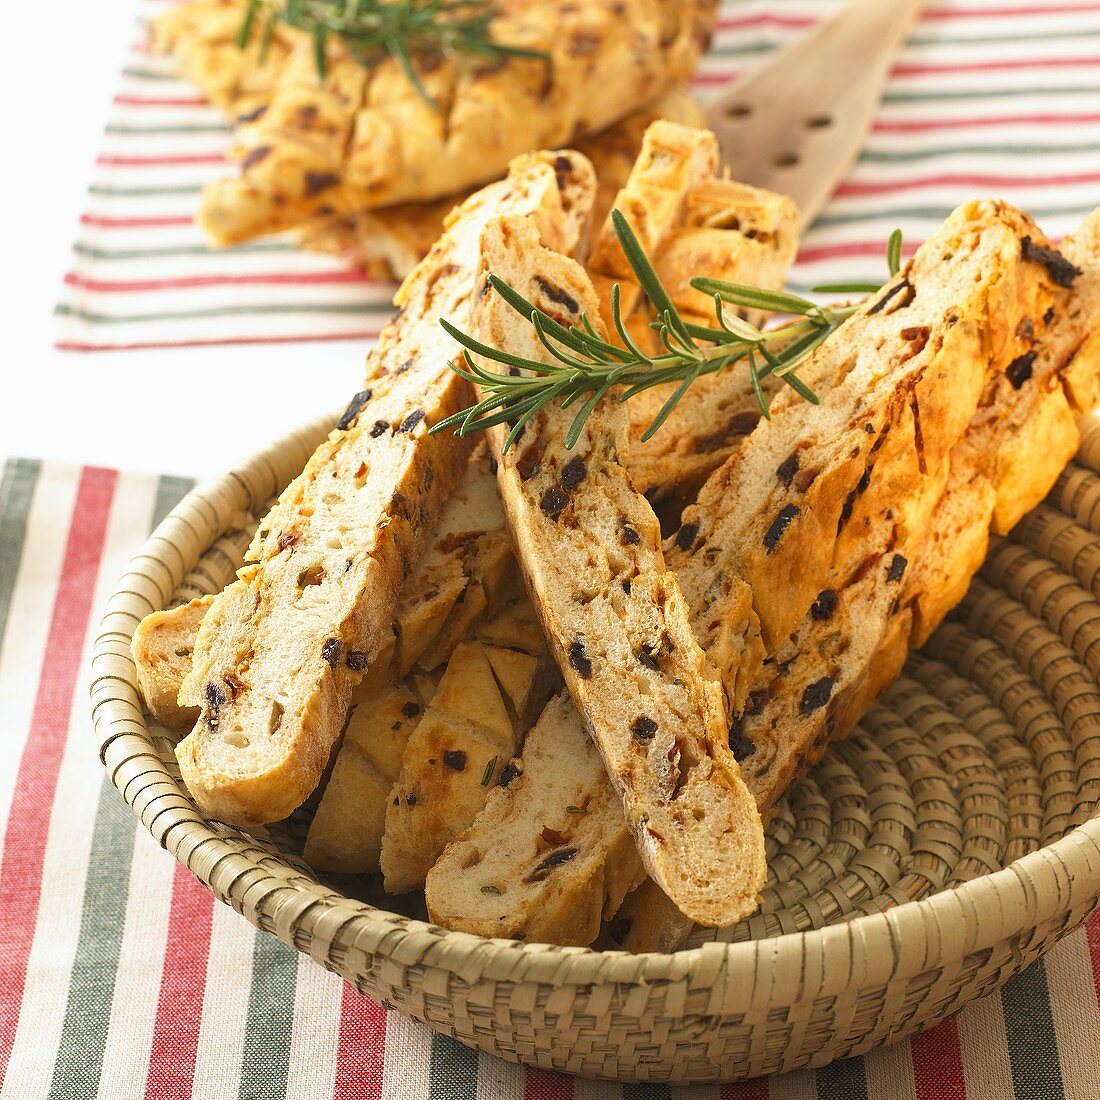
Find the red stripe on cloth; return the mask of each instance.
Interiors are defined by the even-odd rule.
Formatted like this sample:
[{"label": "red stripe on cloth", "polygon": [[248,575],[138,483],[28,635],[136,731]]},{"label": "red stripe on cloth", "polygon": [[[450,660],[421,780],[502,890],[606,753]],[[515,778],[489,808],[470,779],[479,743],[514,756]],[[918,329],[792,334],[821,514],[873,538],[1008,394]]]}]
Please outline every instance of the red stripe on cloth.
[{"label": "red stripe on cloth", "polygon": [[573,1079],[558,1073],[535,1068],[527,1068],[525,1074],[523,1100],[573,1100],[574,1092]]},{"label": "red stripe on cloth", "polygon": [[1100,908],[1086,921],[1085,931],[1091,959],[1098,1008],[1100,1008]]},{"label": "red stripe on cloth", "polygon": [[368,281],[356,268],[333,272],[316,272],[194,276],[152,280],[100,280],[88,278],[71,271],[65,275],[65,284],[98,293],[142,292],[175,289],[189,289],[229,285],[262,286],[356,284],[364,284]]},{"label": "red stripe on cloth", "polygon": [[351,985],[345,984],[343,988],[333,1100],[379,1100],[382,1091],[387,1023],[385,1010],[371,999],[357,992]]},{"label": "red stripe on cloth", "polygon": [[81,215],[81,224],[101,228],[116,229],[173,227],[191,225],[195,222],[193,215],[135,217],[109,217],[86,213]]},{"label": "red stripe on cloth", "polygon": [[205,154],[130,156],[102,155],[97,158],[96,163],[101,166],[124,167],[146,167],[155,166],[159,167],[174,166],[223,164],[227,162],[226,154],[218,152]]},{"label": "red stripe on cloth", "polygon": [[917,1100],[965,1100],[967,1094],[956,1018],[952,1017],[911,1040],[911,1052]]},{"label": "red stripe on cloth", "polygon": [[81,665],[81,661],[118,473],[96,468],[85,468],[80,476],[47,635],[46,660],[37,689],[30,725],[14,788],[0,871],[0,1084],[6,1075],[19,1018],[39,906],[49,826]]},{"label": "red stripe on cloth", "polygon": [[182,864],[175,863],[168,933],[145,1090],[146,1100],[189,1100],[192,1090],[209,954],[214,896],[194,879]]},{"label": "red stripe on cloth", "polygon": [[720,1100],[768,1100],[769,1092],[767,1078],[757,1078],[752,1080],[731,1084],[721,1085]]},{"label": "red stripe on cloth", "polygon": [[201,97],[155,97],[119,94],[115,96],[114,103],[121,106],[142,107],[209,107],[208,101]]},{"label": "red stripe on cloth", "polygon": [[54,346],[59,350],[85,352],[189,348],[219,346],[374,340],[380,335],[380,329],[373,329],[331,334],[309,334],[276,336],[230,337],[170,342],[144,341],[96,344],[73,341],[57,341]]},{"label": "red stripe on cloth", "polygon": [[913,176],[906,179],[876,182],[864,181],[849,181],[840,185],[835,194],[839,196],[868,196],[928,187],[959,186],[982,189],[990,189],[1049,186],[1068,186],[1100,182],[1100,172],[1055,175],[1028,176],[970,173],[944,173],[925,176]]},{"label": "red stripe on cloth", "polygon": [[1001,59],[962,63],[917,63],[899,64],[892,71],[892,76],[898,77],[1029,70],[1055,70],[1067,68],[1079,68],[1094,69],[1100,66],[1100,57],[1061,57],[1057,58],[1031,58]]},{"label": "red stripe on cloth", "polygon": [[1058,114],[1045,113],[1026,115],[1006,115],[1002,116],[928,119],[910,119],[894,121],[879,121],[874,124],[873,131],[881,133],[897,133],[920,132],[944,129],[972,129],[982,127],[1031,125],[1050,126],[1084,124],[1100,122],[1100,114],[1090,113]]}]

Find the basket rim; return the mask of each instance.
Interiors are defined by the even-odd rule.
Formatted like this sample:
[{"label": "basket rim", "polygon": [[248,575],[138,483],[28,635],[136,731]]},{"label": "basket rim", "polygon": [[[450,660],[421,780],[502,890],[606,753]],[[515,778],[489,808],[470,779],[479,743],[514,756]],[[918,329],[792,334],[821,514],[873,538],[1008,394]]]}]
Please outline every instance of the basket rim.
[{"label": "basket rim", "polygon": [[[1083,904],[1100,892],[1100,812],[1057,840],[999,870],[926,897],[820,928],[734,943],[710,943],[671,954],[639,954],[493,939],[448,930],[349,898],[303,875],[289,878],[270,872],[271,856],[246,855],[211,827],[161,761],[150,739],[129,647],[134,628],[146,612],[164,607],[192,564],[176,544],[181,536],[203,549],[220,534],[227,514],[254,506],[280,491],[305,461],[294,467],[294,454],[308,455],[333,426],[335,416],[315,419],[226,472],[194,487],[147,538],[112,591],[93,650],[90,696],[100,759],[126,803],[157,841],[221,899],[285,942],[336,968],[349,950],[444,969],[463,979],[513,983],[543,981],[569,986],[679,982],[711,987],[714,1012],[754,1000],[793,971],[803,975],[803,999],[932,970],[947,959],[974,954]],[[165,561],[165,544],[173,548],[172,562]]]}]

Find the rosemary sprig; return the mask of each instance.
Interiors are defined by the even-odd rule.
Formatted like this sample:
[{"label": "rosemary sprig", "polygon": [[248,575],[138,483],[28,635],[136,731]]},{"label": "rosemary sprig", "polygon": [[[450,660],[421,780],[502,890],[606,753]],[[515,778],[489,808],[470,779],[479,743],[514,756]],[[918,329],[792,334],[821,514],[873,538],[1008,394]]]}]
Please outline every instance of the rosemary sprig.
[{"label": "rosemary sprig", "polygon": [[398,64],[419,95],[436,110],[440,108],[420,79],[413,58],[424,54],[477,55],[495,62],[511,56],[545,59],[546,53],[497,42],[492,36],[491,22],[498,10],[493,0],[249,0],[238,36],[238,47],[245,49],[258,29],[261,35],[260,60],[265,60],[275,30],[280,23],[311,34],[316,68],[322,80],[326,73],[326,46],[330,36],[340,39],[359,63],[371,69],[388,56]]},{"label": "rosemary sprig", "polygon": [[[657,319],[651,323],[664,350],[647,354],[631,337],[621,313],[619,285],[612,288],[611,313],[622,347],[600,337],[586,316],[579,325],[563,326],[493,274],[487,280],[504,302],[531,323],[553,362],[544,363],[486,345],[442,319],[440,324],[464,349],[461,361],[450,366],[458,375],[479,386],[483,397],[478,403],[435,424],[431,432],[453,429],[463,436],[507,422],[510,428],[502,450],[509,450],[527,421],[548,404],[558,400],[565,409],[585,397],[567,432],[566,449],[573,447],[594,407],[612,389],[623,402],[656,385],[679,382],[641,438],[651,438],[697,379],[744,363],[763,416],[771,418],[762,380],[774,375],[815,405],[819,397],[796,375],[796,368],[863,304],[864,297],[846,304],[823,306],[796,295],[701,277],[691,280],[691,286],[713,297],[715,321],[712,327],[685,322],[622,213],[615,209],[611,217],[621,247]],[[737,309],[786,315],[790,319],[764,330],[742,318]],[[824,293],[865,295],[882,289],[880,285],[860,283],[813,288]],[[888,263],[892,276],[900,268],[901,236],[896,230],[888,246]],[[478,364],[475,356],[507,368],[500,371]]]}]

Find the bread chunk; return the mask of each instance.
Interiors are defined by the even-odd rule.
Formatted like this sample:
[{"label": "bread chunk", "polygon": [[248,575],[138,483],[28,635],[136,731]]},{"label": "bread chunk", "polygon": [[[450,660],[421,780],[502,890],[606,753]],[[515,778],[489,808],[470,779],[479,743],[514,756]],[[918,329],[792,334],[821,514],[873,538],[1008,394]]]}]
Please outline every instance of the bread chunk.
[{"label": "bread chunk", "polygon": [[[599,402],[571,451],[563,443],[574,413],[551,403],[528,422],[513,451],[502,453],[503,430],[490,431],[502,496],[518,559],[550,645],[579,712],[600,751],[647,870],[685,913],[704,924],[725,925],[752,911],[764,875],[763,836],[757,811],[728,749],[720,685],[712,677],[687,621],[687,608],[673,576],[665,568],[656,516],[631,483],[624,461],[628,446],[628,421],[623,405],[612,397]],[[502,218],[489,223],[482,236],[483,272],[494,272],[537,306],[569,322],[600,315],[591,283],[577,263],[543,247],[530,219]],[[534,360],[546,354],[530,325],[487,288],[475,311],[475,334],[485,343]]]},{"label": "bread chunk", "polygon": [[400,770],[403,752],[420,721],[422,710],[418,697],[404,685],[392,685],[360,705],[353,704],[341,747],[308,832],[303,854],[307,862],[318,871],[353,874],[378,873],[388,796]]},{"label": "bread chunk", "polygon": [[[799,214],[791,199],[715,176],[719,153],[712,133],[660,120],[648,128],[639,157],[613,205],[624,213],[685,320],[706,326],[714,324],[713,300],[689,285],[697,274],[776,290],[783,286],[799,242]],[[628,404],[631,427],[630,471],[636,485],[652,502],[687,501],[713,471],[734,453],[762,416],[747,370],[735,367],[718,375],[705,376],[695,381],[658,432],[648,440],[641,439],[676,387],[672,382],[640,392]],[[620,247],[613,225],[605,218],[587,266],[600,296],[605,325],[614,333],[610,309],[611,287],[619,283],[623,316],[635,342],[653,352],[660,350],[650,322],[654,319]],[[764,383],[769,398],[782,384],[771,376]],[[756,323],[763,319],[760,314],[746,315]]]},{"label": "bread chunk", "polygon": [[380,856],[386,891],[399,894],[422,886],[429,869],[449,842],[465,829],[483,806],[491,788],[518,747],[520,734],[514,727],[496,681],[485,647],[476,642],[464,642],[454,650],[430,707],[404,749],[400,771],[389,795]]},{"label": "bread chunk", "polygon": [[522,756],[505,765],[473,828],[451,844],[428,873],[425,888],[430,919],[450,928],[476,934],[566,945],[586,945],[596,939],[602,919],[615,913],[628,889],[644,874],[638,853],[624,821],[622,803],[608,781],[602,760],[565,693],[551,701],[526,739]]},{"label": "bread chunk", "polygon": [[135,664],[139,689],[148,709],[156,721],[171,729],[189,728],[198,718],[198,708],[181,707],[177,700],[180,685],[190,670],[195,641],[199,625],[213,601],[212,595],[194,599],[176,608],[155,612],[145,617],[139,624],[132,638],[131,649]]},{"label": "bread chunk", "polygon": [[202,708],[195,728],[176,750],[187,786],[207,814],[237,825],[261,824],[286,817],[317,784],[341,730],[354,686],[386,651],[401,582],[454,487],[468,454],[468,445],[451,433],[429,435],[429,425],[470,403],[471,387],[448,368],[456,348],[437,323],[441,315],[468,325],[480,228],[498,211],[528,212],[546,240],[569,252],[583,238],[595,185],[591,167],[575,153],[542,153],[519,159],[506,179],[481,191],[453,214],[443,238],[397,293],[398,312],[369,358],[366,385],[262,524],[237,581],[216,598],[200,629],[191,673],[181,689],[180,704]]}]

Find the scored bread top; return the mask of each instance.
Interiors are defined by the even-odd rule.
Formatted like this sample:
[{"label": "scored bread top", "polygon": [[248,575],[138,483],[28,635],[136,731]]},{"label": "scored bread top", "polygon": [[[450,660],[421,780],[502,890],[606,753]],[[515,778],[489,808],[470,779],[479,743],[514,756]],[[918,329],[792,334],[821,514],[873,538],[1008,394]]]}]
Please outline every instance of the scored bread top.
[{"label": "scored bread top", "polygon": [[[404,278],[438,238],[446,215],[468,192],[427,202],[412,202],[321,217],[303,224],[297,231],[297,242],[304,248],[348,257],[371,276]],[[573,144],[576,150],[591,160],[597,176],[598,188],[593,213],[593,225],[602,225],[620,190],[625,184],[641,147],[646,128],[656,119],[667,119],[689,126],[702,125],[703,113],[684,87],[675,89],[598,134],[581,137]]]},{"label": "scored bread top", "polygon": [[[439,198],[498,176],[512,158],[531,148],[563,146],[579,134],[599,132],[690,76],[708,39],[715,0],[524,0],[505,0],[491,27],[496,41],[549,53],[549,59],[436,55],[412,60],[436,106],[425,101],[397,63],[387,58],[369,69],[360,64],[334,34],[328,37],[324,78],[318,76],[310,35],[284,29],[275,77],[263,90],[239,134],[241,174],[206,187],[199,221],[215,244],[228,244],[293,227],[316,216]],[[212,81],[230,102],[245,73],[225,82]],[[200,77],[206,69],[192,50],[186,69]],[[165,45],[184,44],[185,33],[161,35]],[[236,0],[241,19],[247,4]]]},{"label": "scored bread top", "polygon": [[[728,749],[720,685],[712,679],[687,621],[686,607],[673,575],[665,569],[656,517],[631,482],[625,466],[628,426],[625,408],[612,396],[597,405],[574,447],[566,451],[563,440],[575,413],[552,403],[532,418],[509,454],[501,454],[504,430],[491,430],[490,440],[498,459],[498,479],[518,559],[551,646],[579,712],[601,752],[610,778],[623,799],[627,821],[649,873],[686,913],[704,924],[729,925],[755,908],[764,873],[763,837],[758,814]],[[526,298],[565,323],[578,323],[583,312],[598,319],[598,306],[590,281],[577,263],[542,246],[531,219],[507,218],[492,220],[482,235],[482,271],[494,272]],[[475,310],[475,334],[485,343],[531,359],[546,360],[533,328],[487,286]]]},{"label": "scored bread top", "polygon": [[429,435],[429,425],[470,403],[472,388],[448,368],[457,348],[437,323],[442,315],[468,326],[481,227],[498,210],[531,214],[533,229],[556,247],[571,250],[583,238],[595,185],[591,166],[576,153],[541,153],[518,159],[507,178],[475,195],[449,217],[445,235],[397,292],[398,311],[368,359],[366,382],[337,425],[260,526],[237,580],[216,598],[200,629],[191,673],[181,690],[180,704],[202,708],[196,727],[177,749],[185,782],[206,813],[234,824],[263,824],[287,816],[315,788],[341,730],[353,687],[386,650],[397,596],[412,560],[460,474],[469,445],[451,433]]}]

